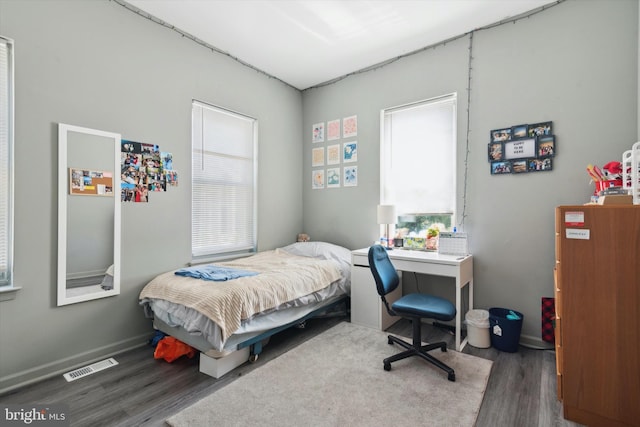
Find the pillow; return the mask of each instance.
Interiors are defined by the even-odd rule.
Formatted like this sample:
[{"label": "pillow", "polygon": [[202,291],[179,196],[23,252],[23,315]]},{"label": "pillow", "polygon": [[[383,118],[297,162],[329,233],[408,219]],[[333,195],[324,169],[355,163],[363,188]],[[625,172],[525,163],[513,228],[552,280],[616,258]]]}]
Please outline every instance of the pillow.
[{"label": "pillow", "polygon": [[282,249],[290,253],[295,255],[326,259],[347,260],[345,261],[351,262],[351,252],[349,249],[333,244],[325,242],[319,242],[313,241],[311,242],[297,242],[281,248]]},{"label": "pillow", "polygon": [[348,272],[350,271],[351,261],[351,251],[348,249],[331,243],[315,241],[309,242],[297,242],[281,248],[283,250],[294,255],[310,257],[331,260],[331,259],[336,260],[339,264],[343,277],[348,277]]}]

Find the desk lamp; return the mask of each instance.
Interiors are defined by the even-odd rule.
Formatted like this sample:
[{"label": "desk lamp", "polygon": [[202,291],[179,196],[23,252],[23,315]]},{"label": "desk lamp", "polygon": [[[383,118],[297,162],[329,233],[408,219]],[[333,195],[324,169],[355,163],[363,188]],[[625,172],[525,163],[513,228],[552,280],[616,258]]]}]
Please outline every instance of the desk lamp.
[{"label": "desk lamp", "polygon": [[395,205],[377,205],[377,220],[378,224],[382,224],[386,226],[386,237],[387,241],[386,245],[386,249],[392,249],[392,245],[390,243],[392,240],[389,233],[389,224],[397,224],[397,216],[396,209]]}]

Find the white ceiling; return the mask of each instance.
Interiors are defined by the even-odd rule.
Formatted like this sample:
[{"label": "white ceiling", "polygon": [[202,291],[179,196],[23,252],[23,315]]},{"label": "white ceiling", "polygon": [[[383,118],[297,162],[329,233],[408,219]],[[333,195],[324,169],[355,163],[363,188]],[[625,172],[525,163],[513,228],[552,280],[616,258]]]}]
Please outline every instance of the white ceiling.
[{"label": "white ceiling", "polygon": [[126,0],[126,2],[151,15],[301,90],[320,84],[373,65],[540,7],[556,0],[265,0]]}]

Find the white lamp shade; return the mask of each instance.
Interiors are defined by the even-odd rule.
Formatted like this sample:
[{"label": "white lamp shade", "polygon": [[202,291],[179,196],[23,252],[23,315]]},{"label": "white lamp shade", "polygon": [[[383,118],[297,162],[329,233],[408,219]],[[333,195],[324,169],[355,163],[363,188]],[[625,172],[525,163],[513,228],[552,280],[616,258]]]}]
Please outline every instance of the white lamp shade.
[{"label": "white lamp shade", "polygon": [[396,209],[395,205],[377,205],[377,220],[378,224],[397,224],[397,216]]}]

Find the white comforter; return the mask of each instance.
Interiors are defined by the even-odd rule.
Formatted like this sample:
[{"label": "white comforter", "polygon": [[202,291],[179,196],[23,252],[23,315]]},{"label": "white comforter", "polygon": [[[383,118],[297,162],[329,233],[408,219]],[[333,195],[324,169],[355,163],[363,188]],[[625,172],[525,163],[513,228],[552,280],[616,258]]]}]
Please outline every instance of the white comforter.
[{"label": "white comforter", "polygon": [[246,277],[220,282],[208,281],[175,275],[175,270],[159,275],[146,285],[140,295],[140,300],[155,299],[170,301],[198,311],[209,318],[220,327],[223,342],[240,327],[242,321],[250,318],[256,314],[270,310],[288,302],[316,292],[341,279],[341,268],[335,260],[311,258],[292,254],[281,249],[271,250],[250,257],[216,264],[229,267],[260,272],[257,276]]}]

